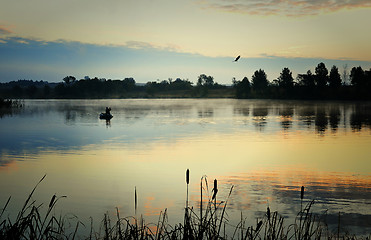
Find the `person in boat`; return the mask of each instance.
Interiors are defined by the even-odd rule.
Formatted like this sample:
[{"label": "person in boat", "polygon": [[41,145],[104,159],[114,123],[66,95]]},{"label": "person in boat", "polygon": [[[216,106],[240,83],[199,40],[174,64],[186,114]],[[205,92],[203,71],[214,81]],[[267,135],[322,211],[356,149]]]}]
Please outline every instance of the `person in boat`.
[{"label": "person in boat", "polygon": [[111,108],[110,107],[106,107],[106,114],[107,116],[110,115]]}]

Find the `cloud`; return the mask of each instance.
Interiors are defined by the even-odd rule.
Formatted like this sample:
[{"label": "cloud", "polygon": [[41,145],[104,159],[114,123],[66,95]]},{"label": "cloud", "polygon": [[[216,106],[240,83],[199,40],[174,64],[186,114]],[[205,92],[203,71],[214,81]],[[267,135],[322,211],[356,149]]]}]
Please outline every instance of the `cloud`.
[{"label": "cloud", "polygon": [[153,44],[145,42],[137,41],[129,41],[127,42],[126,42],[125,46],[129,48],[138,49],[142,49],[155,48],[157,47]]},{"label": "cloud", "polygon": [[8,29],[3,26],[0,26],[0,35],[4,35],[14,33],[12,31]]},{"label": "cloud", "polygon": [[128,48],[135,49],[153,49],[169,51],[173,52],[177,52],[181,50],[181,47],[177,45],[172,44],[168,44],[163,46],[157,45],[153,43],[146,42],[140,41],[127,41],[124,46]]},{"label": "cloud", "polygon": [[0,73],[1,71],[0,82],[4,82],[22,79],[45,80],[51,82],[59,82],[65,75],[73,75],[79,78],[88,75],[116,79],[127,77],[134,77],[137,82],[142,83],[158,79],[176,78],[178,77],[195,81],[200,73],[204,73],[213,76],[215,81],[222,84],[229,84],[232,78],[241,79],[246,76],[251,76],[257,68],[265,70],[269,80],[276,79],[284,67],[289,67],[295,77],[297,73],[304,73],[308,70],[314,71],[314,67],[320,62],[324,62],[328,66],[336,65],[340,68],[346,64],[350,66],[360,66],[364,69],[370,69],[370,61],[363,61],[310,58],[299,58],[285,57],[269,54],[263,54],[259,57],[254,58],[242,56],[241,64],[230,64],[233,59],[226,57],[208,57],[200,54],[187,52],[174,46],[168,45],[159,45],[152,43],[135,41],[127,42],[122,45],[103,45],[64,40],[48,41],[32,38],[26,38],[6,36],[0,39]]},{"label": "cloud", "polygon": [[302,16],[317,15],[321,13],[334,12],[344,9],[365,8],[371,8],[371,2],[368,0],[262,0],[264,1],[256,0],[220,0],[216,1],[209,0],[197,1],[206,9],[210,8],[228,12],[255,15],[280,15],[293,17]]}]

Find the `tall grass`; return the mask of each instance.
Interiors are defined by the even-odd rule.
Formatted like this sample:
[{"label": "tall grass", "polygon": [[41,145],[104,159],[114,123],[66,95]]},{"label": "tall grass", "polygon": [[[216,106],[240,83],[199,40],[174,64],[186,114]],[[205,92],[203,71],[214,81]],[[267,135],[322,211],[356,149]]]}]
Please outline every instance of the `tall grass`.
[{"label": "tall grass", "polygon": [[[334,233],[330,232],[323,217],[312,213],[311,209],[315,201],[308,201],[303,209],[304,199],[304,187],[301,188],[301,209],[295,219],[294,223],[286,224],[284,218],[277,212],[272,212],[268,205],[266,213],[256,220],[256,224],[252,226],[247,225],[247,220],[241,212],[241,221],[233,227],[229,222],[226,214],[229,200],[234,187],[232,186],[225,200],[217,200],[218,192],[218,181],[214,180],[213,188],[210,193],[207,178],[203,176],[200,182],[200,203],[199,212],[189,205],[188,187],[190,183],[188,168],[186,172],[187,195],[184,214],[184,222],[173,225],[168,224],[167,209],[160,213],[157,223],[146,223],[142,216],[137,217],[137,188],[134,189],[135,216],[121,217],[118,208],[116,208],[116,217],[112,220],[108,214],[104,215],[98,230],[94,230],[92,218],[90,225],[90,233],[86,236],[80,235],[80,230],[88,228],[75,217],[63,217],[56,217],[52,213],[58,201],[66,196],[53,195],[46,209],[42,209],[43,204],[38,205],[31,199],[37,187],[45,178],[45,176],[38,182],[29,195],[14,221],[4,215],[11,200],[10,196],[0,212],[0,239],[90,239],[100,239],[104,240],[119,239],[157,240],[164,239],[181,239],[185,240],[198,239],[235,239],[248,240],[265,239],[269,240],[282,239],[288,240],[331,239],[356,239],[356,236],[348,235],[342,235],[338,232]],[[365,238],[370,239],[371,235]]]}]

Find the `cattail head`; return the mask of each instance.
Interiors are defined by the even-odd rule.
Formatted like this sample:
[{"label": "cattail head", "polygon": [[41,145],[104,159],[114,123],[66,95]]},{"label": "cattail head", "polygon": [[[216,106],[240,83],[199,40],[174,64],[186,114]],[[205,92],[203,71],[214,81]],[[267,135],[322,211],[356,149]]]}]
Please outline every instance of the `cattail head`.
[{"label": "cattail head", "polygon": [[301,200],[303,200],[304,194],[304,186],[302,186],[301,189]]},{"label": "cattail head", "polygon": [[189,184],[189,169],[187,169],[186,172],[186,184]]},{"label": "cattail head", "polygon": [[269,221],[270,219],[270,209],[268,205],[267,210],[267,215]]},{"label": "cattail head", "polygon": [[260,231],[259,230],[263,223],[262,219],[261,221],[259,221],[258,225],[257,223],[256,231]]},{"label": "cattail head", "polygon": [[53,205],[56,198],[56,195],[54,194],[49,204],[49,207],[50,209]]},{"label": "cattail head", "polygon": [[217,184],[217,179],[214,179],[214,184],[213,193],[214,191],[212,198],[213,199],[215,199],[218,191]]}]

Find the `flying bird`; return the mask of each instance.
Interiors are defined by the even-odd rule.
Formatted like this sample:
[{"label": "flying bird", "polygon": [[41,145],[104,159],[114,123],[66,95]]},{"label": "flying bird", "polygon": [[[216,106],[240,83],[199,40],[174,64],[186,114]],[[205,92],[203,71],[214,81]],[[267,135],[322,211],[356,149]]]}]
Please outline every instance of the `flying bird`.
[{"label": "flying bird", "polygon": [[236,59],[233,61],[236,62],[240,59],[240,54],[237,58],[236,56]]}]

